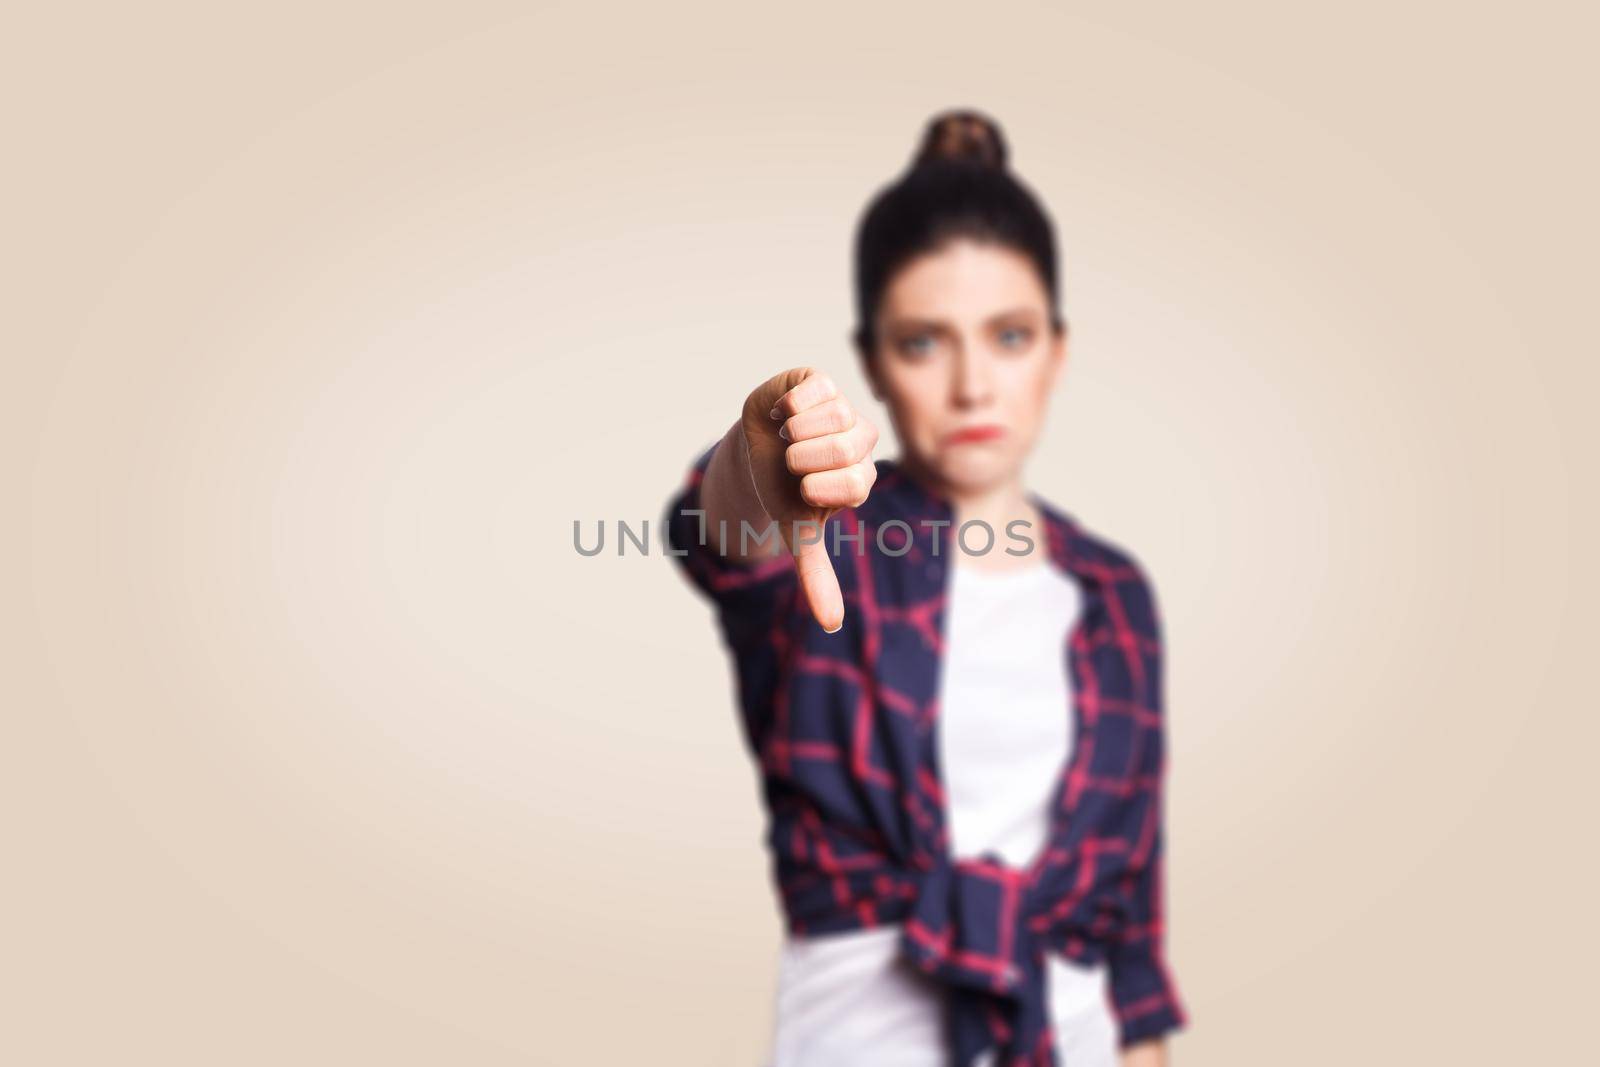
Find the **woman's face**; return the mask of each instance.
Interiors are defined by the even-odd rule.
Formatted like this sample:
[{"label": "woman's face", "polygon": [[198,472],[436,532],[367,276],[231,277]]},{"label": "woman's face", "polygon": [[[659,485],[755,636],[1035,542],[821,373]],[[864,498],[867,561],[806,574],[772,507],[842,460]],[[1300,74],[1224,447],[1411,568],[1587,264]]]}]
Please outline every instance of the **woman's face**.
[{"label": "woman's face", "polygon": [[1051,390],[1067,355],[1065,339],[1050,328],[1048,296],[1030,259],[1008,247],[961,238],[910,261],[893,276],[879,305],[876,355],[866,366],[874,395],[887,405],[907,460],[957,494],[981,493],[1017,476],[1041,428]]}]

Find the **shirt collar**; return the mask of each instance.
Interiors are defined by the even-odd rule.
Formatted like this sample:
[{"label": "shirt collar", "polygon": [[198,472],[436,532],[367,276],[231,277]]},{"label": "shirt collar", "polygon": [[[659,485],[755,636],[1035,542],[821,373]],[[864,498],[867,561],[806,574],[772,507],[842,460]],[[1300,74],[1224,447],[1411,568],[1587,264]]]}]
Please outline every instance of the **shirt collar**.
[{"label": "shirt collar", "polygon": [[[949,523],[953,521],[954,506],[946,496],[914,477],[897,459],[881,458],[876,461],[878,475],[870,493],[868,503],[878,502],[887,517],[897,517],[915,524],[920,518]],[[1041,540],[1053,563],[1083,583],[1094,582],[1098,576],[1091,557],[1091,546],[1086,535],[1073,518],[1030,490],[1027,495],[1043,517],[1044,531],[1029,531],[1037,546]],[[953,544],[955,532],[945,528],[946,545]]]}]

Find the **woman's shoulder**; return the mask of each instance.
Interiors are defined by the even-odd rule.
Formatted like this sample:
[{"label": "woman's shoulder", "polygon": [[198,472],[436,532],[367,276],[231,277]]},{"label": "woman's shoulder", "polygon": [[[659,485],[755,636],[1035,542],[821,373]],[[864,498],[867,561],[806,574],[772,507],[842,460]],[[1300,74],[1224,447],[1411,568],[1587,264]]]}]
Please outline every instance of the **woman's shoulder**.
[{"label": "woman's shoulder", "polygon": [[1136,554],[1119,539],[1110,536],[1081,518],[1077,512],[1069,510],[1044,493],[1031,489],[1027,494],[1028,498],[1040,512],[1047,530],[1054,537],[1060,537],[1066,552],[1082,565],[1104,568],[1129,569],[1142,573],[1142,567]]},{"label": "woman's shoulder", "polygon": [[1043,515],[1057,558],[1064,566],[1114,592],[1133,626],[1139,632],[1153,635],[1160,632],[1154,583],[1142,558],[1124,542],[1088,525],[1076,515],[1035,492],[1030,496]]}]

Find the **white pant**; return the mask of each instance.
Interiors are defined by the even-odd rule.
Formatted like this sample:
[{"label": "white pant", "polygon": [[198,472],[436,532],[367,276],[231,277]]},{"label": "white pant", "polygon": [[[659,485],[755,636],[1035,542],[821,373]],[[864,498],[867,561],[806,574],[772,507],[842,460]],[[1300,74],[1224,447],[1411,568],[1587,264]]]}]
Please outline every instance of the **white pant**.
[{"label": "white pant", "polygon": [[[943,986],[914,967],[898,950],[899,925],[786,940],[781,950],[772,1048],[765,1067],[951,1067],[951,1053],[944,1035]],[[1053,954],[1047,955],[1047,994],[1060,1062],[1069,1067],[1117,1067],[1116,1026],[1110,1009],[1104,965],[1089,967]],[[979,1060],[973,1067],[992,1067],[992,1055]]]}]

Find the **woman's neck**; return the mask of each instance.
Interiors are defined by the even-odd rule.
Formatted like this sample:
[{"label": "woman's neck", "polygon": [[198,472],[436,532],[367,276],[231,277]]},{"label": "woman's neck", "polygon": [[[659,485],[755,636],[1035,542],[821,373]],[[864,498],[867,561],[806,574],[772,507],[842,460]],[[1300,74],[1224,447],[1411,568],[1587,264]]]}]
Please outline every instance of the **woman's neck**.
[{"label": "woman's neck", "polygon": [[[1043,542],[1042,517],[1028,498],[1019,479],[1012,479],[980,492],[959,494],[951,497],[954,508],[953,520],[958,538],[956,549],[960,556],[958,566],[987,571],[1013,570],[1036,566],[1040,561],[1033,555],[1015,555],[1024,545],[1018,535],[1033,542],[1035,553]],[[975,520],[988,526],[974,526],[963,536],[959,533],[964,525]],[[1019,520],[1027,524],[1012,530],[1010,524]]]},{"label": "woman's neck", "polygon": [[[956,546],[962,557],[961,565],[987,570],[1012,569],[1034,565],[1038,560],[1009,554],[1004,549],[1020,550],[1018,537],[1008,531],[1008,524],[1020,520],[1026,523],[1017,533],[1033,542],[1036,552],[1043,543],[1043,516],[1033,503],[1019,473],[981,489],[965,489],[948,485],[913,461],[905,460],[907,472],[949,503],[952,509],[953,538],[969,521],[987,524],[987,531],[981,526],[971,527],[960,541],[973,551],[966,551]],[[990,541],[991,530],[993,541],[987,552],[980,552]]]}]

